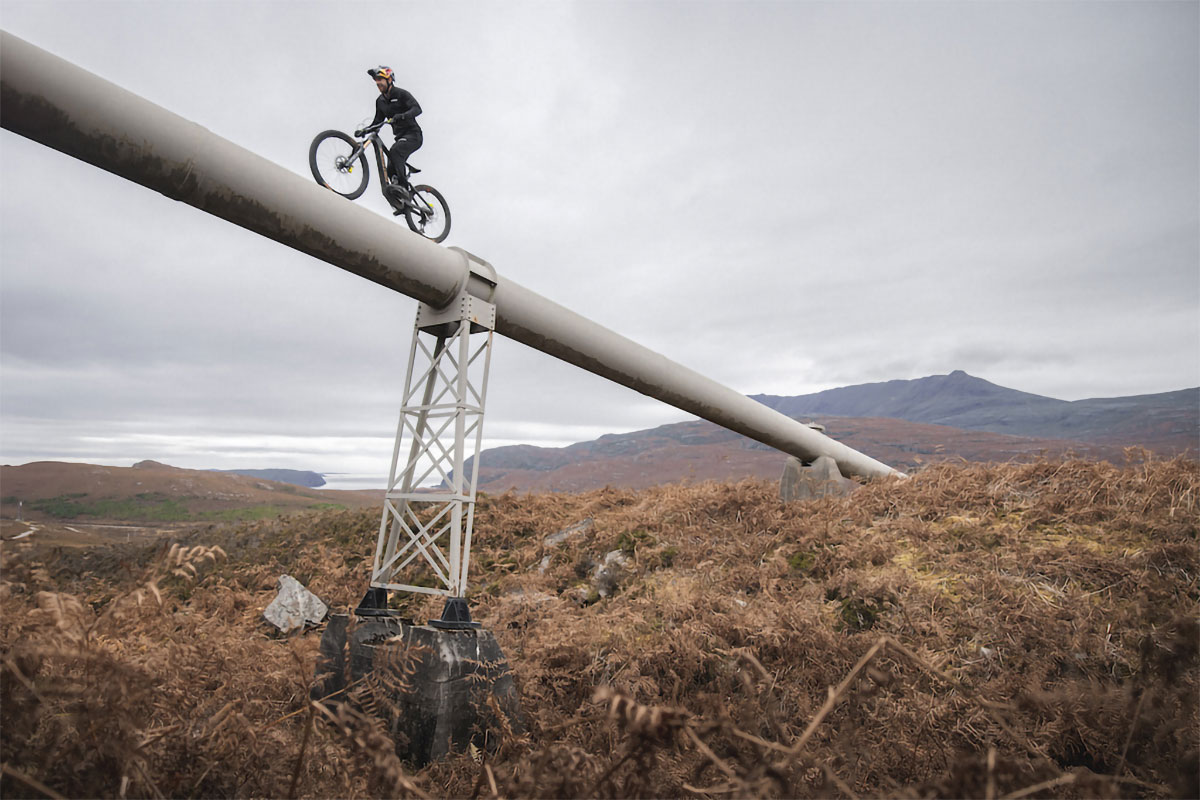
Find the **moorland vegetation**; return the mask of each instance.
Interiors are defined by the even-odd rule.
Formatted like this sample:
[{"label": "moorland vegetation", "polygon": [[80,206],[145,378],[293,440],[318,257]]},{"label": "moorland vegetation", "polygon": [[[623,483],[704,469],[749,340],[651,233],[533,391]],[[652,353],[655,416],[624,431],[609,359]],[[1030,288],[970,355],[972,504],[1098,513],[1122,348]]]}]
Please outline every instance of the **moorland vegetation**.
[{"label": "moorland vegetation", "polygon": [[[481,497],[476,515],[472,609],[506,652],[523,699],[526,731],[508,734],[494,753],[474,749],[417,771],[398,757],[380,719],[351,706],[310,700],[320,630],[280,636],[261,619],[281,573],[293,574],[337,610],[354,606],[364,589],[379,515],[371,510],[310,511],[278,519],[202,526],[156,545],[54,550],[26,542],[4,542],[0,606],[0,733],[3,797],[371,797],[1197,797],[1200,464],[1181,458],[1159,461],[1144,455],[1125,466],[1076,459],[1019,464],[936,464],[904,480],[873,481],[850,496],[782,505],[773,482]],[[591,579],[596,563],[620,550],[626,568],[602,593]],[[438,614],[432,601],[403,601],[402,611],[416,618]]]}]

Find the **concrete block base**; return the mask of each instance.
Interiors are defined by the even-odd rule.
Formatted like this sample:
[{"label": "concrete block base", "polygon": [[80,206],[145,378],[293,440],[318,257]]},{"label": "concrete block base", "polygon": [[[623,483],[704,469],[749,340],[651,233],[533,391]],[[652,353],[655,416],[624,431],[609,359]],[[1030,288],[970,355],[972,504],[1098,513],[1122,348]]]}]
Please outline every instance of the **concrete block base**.
[{"label": "concrete block base", "polygon": [[850,479],[843,477],[835,461],[827,456],[820,456],[811,465],[805,465],[795,457],[788,457],[780,483],[780,495],[784,502],[808,500],[828,496],[846,496],[861,485]]},{"label": "concrete block base", "polygon": [[493,695],[511,730],[518,733],[524,730],[519,697],[504,656],[492,632],[485,630],[446,630],[411,623],[396,617],[352,617],[341,613],[330,617],[320,644],[317,678],[310,695],[330,705],[347,701],[382,718],[396,743],[398,756],[419,768],[454,751],[461,752],[471,743],[482,750],[495,751],[504,726],[486,700]]}]

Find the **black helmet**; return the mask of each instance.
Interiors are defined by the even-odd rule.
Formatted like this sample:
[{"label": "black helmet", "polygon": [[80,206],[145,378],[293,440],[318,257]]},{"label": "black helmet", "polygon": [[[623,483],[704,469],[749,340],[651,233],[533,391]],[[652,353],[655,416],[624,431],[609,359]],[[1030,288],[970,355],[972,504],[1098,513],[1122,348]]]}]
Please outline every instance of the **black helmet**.
[{"label": "black helmet", "polygon": [[374,79],[381,77],[385,78],[390,84],[394,79],[394,72],[390,67],[384,66],[380,66],[366,70],[368,71],[366,72]]}]

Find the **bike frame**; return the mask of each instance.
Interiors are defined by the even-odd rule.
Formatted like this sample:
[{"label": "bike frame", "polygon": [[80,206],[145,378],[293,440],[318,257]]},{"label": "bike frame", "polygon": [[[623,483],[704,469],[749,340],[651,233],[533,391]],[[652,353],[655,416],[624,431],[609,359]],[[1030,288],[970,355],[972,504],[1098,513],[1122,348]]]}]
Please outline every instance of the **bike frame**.
[{"label": "bike frame", "polygon": [[369,142],[373,148],[382,192],[387,183],[387,162],[390,162],[390,156],[385,155],[385,149],[377,130],[370,133],[364,143]]},{"label": "bike frame", "polygon": [[353,163],[365,149],[369,142],[374,151],[381,193],[393,208],[400,212],[404,211],[405,207],[411,208],[424,218],[430,217],[431,209],[423,208],[410,197],[402,199],[397,199],[386,191],[387,161],[390,162],[390,155],[385,155],[387,149],[380,138],[379,133],[380,127],[370,131],[366,137],[347,159],[347,163]]}]

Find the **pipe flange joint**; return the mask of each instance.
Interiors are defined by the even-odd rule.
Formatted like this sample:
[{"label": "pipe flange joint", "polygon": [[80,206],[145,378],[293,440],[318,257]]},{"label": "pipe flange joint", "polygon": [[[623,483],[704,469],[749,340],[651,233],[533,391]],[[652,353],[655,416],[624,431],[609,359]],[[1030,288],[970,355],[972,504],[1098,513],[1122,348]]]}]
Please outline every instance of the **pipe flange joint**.
[{"label": "pipe flange joint", "polygon": [[498,275],[494,267],[487,261],[459,247],[452,246],[447,249],[457,252],[464,257],[464,273],[455,293],[456,298],[464,292],[489,303],[493,302],[495,290],[498,280]]}]

